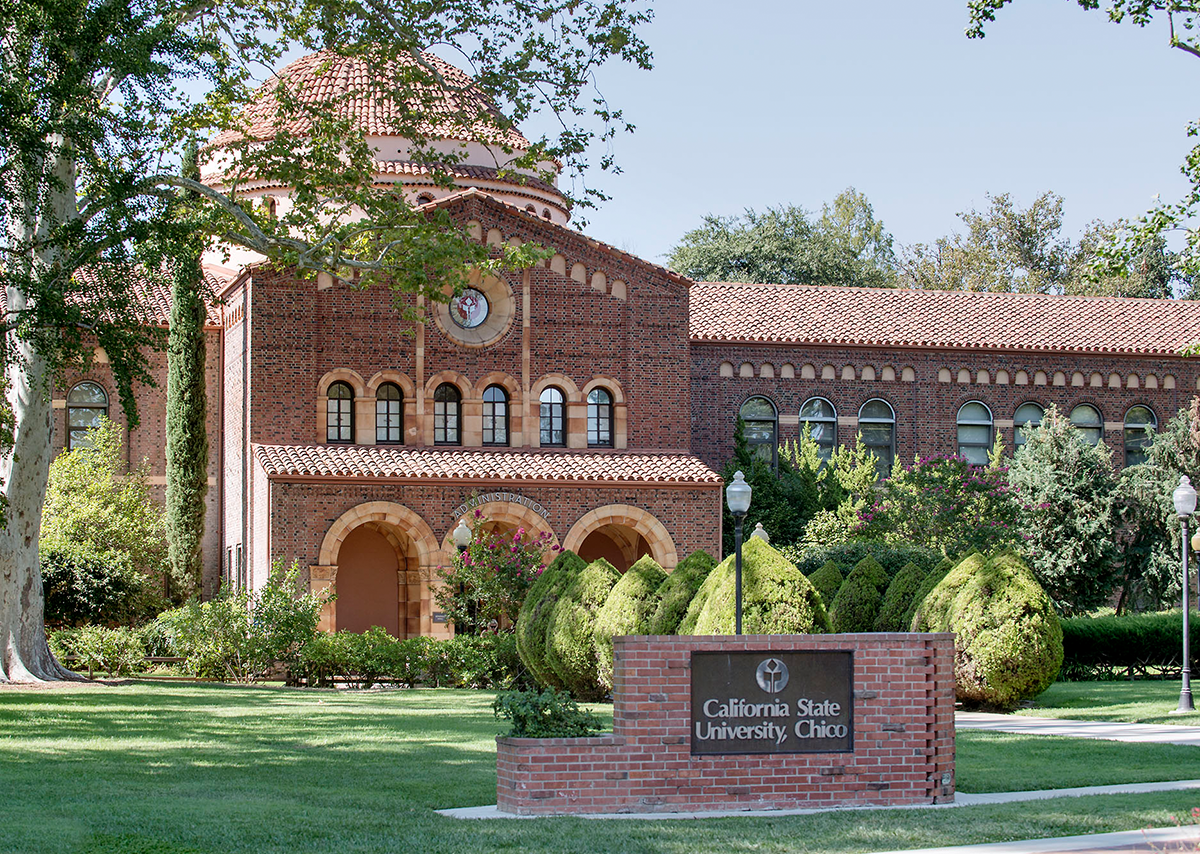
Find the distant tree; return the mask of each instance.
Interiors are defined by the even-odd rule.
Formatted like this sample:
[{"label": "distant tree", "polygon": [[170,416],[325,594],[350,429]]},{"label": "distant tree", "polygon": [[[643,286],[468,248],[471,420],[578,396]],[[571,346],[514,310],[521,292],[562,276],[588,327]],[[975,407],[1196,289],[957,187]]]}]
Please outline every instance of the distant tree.
[{"label": "distant tree", "polygon": [[675,270],[696,280],[877,287],[890,287],[895,285],[895,260],[893,238],[876,218],[867,197],[850,187],[836,197],[832,204],[825,204],[819,216],[794,205],[768,209],[762,214],[748,208],[742,216],[706,216],[702,226],[686,233],[668,255],[668,264]]},{"label": "distant tree", "polygon": [[[1190,186],[1180,202],[1158,204],[1129,227],[1115,232],[1107,247],[1113,256],[1124,266],[1136,266],[1139,258],[1169,230],[1182,233],[1186,244],[1178,259],[1178,267],[1189,276],[1200,276],[1200,228],[1195,227],[1200,214],[1200,143],[1188,153],[1180,170]],[[1111,22],[1118,23],[1127,22],[1143,28],[1166,19],[1169,46],[1200,60],[1200,4],[1191,0],[1109,0],[1105,10]],[[984,38],[987,24],[995,20],[995,14],[1012,0],[968,0],[969,24],[965,32],[969,38]],[[1101,8],[1101,0],[1075,0],[1083,9],[1094,10]],[[1187,128],[1188,137],[1200,137],[1200,122],[1193,121]]]}]

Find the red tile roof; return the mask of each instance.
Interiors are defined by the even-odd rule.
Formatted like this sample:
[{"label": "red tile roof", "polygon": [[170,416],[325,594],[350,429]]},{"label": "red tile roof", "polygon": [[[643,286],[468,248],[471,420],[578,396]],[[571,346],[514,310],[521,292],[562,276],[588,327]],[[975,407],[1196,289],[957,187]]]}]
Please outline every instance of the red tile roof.
[{"label": "red tile roof", "polygon": [[[151,325],[169,326],[171,304],[171,287],[164,278],[146,276],[144,271],[131,267],[125,269],[124,274],[129,277],[133,303],[139,322]],[[86,299],[88,290],[108,289],[97,268],[82,268],[75,273],[75,278],[82,290],[78,295],[78,299]],[[212,294],[218,294],[232,279],[213,270],[205,269],[205,275]],[[206,306],[206,326],[220,326],[222,322],[220,309],[211,297]],[[7,300],[4,288],[0,287],[0,315],[7,313]]]},{"label": "red tile roof", "polygon": [[[244,110],[245,131],[224,131],[211,141],[209,147],[218,147],[246,139],[265,140],[275,136],[278,105],[273,90],[285,82],[300,102],[312,105],[338,103],[344,117],[352,119],[366,136],[403,136],[406,127],[413,127],[412,109],[427,117],[414,126],[429,139],[451,139],[503,144],[516,149],[527,149],[530,143],[515,128],[500,132],[492,124],[481,122],[473,127],[464,127],[464,122],[482,113],[495,111],[463,71],[431,54],[422,52],[421,57],[446,83],[446,87],[435,93],[431,104],[421,95],[404,108],[382,93],[387,87],[387,69],[374,68],[362,57],[344,57],[331,50],[323,50],[293,61],[257,90],[254,100]],[[296,115],[284,127],[289,133],[303,135],[311,129],[311,119]],[[398,62],[415,65],[416,59],[401,57]]]},{"label": "red tile roof", "polygon": [[352,477],[435,480],[502,480],[571,482],[723,483],[722,478],[697,458],[688,454],[674,453],[515,451],[348,445],[254,445],[254,455],[270,477]]},{"label": "red tile roof", "polygon": [[1200,302],[1192,301],[814,286],[697,282],[690,288],[690,334],[693,341],[727,341],[799,344],[968,349],[1043,350],[1149,355],[1175,355],[1186,345],[1200,339]]}]

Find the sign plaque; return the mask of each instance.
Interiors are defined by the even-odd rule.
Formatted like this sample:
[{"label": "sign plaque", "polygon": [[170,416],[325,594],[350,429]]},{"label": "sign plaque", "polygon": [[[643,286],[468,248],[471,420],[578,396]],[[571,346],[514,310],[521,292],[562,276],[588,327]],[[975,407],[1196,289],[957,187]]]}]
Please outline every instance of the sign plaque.
[{"label": "sign plaque", "polygon": [[853,752],[853,655],[851,651],[762,651],[754,652],[693,652],[691,659],[691,754],[730,754],[840,752]]}]

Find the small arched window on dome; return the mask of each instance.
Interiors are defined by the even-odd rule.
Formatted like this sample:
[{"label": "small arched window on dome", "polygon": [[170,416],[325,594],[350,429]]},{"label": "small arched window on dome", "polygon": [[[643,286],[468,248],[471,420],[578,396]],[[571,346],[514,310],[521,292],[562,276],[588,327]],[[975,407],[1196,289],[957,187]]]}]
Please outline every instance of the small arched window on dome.
[{"label": "small arched window on dome", "polygon": [[889,477],[895,458],[895,415],[891,405],[881,399],[875,399],[865,402],[859,412],[859,434],[865,447],[876,456],[876,477],[881,480]]},{"label": "small arched window on dome", "polygon": [[277,200],[272,196],[265,196],[263,202],[264,210],[266,214],[270,219],[275,220],[277,213]]},{"label": "small arched window on dome", "polygon": [[450,383],[441,383],[434,392],[434,443],[440,445],[461,445],[461,393],[457,387]]},{"label": "small arched window on dome", "polygon": [[1144,405],[1135,405],[1126,412],[1124,423],[1124,436],[1125,466],[1131,466],[1145,463],[1148,457],[1147,450],[1151,443],[1157,426],[1157,420],[1153,411]]},{"label": "small arched window on dome", "polygon": [[432,195],[424,193],[419,195],[416,200],[418,205],[423,205],[432,203],[434,200]]},{"label": "small arched window on dome", "polygon": [[105,390],[97,383],[87,381],[76,384],[67,395],[67,450],[91,446],[87,431],[99,426],[103,417],[107,417],[108,409],[108,399]]},{"label": "small arched window on dome", "polygon": [[588,447],[613,447],[613,399],[608,390],[603,388],[596,388],[588,393],[587,403]]},{"label": "small arched window on dome", "polygon": [[541,392],[539,399],[540,445],[545,446],[566,446],[565,418],[565,396],[561,389],[550,385]]},{"label": "small arched window on dome", "polygon": [[964,404],[959,410],[957,418],[957,432],[958,454],[972,465],[985,467],[988,463],[988,454],[992,444],[992,413],[984,403],[973,401]]},{"label": "small arched window on dome", "polygon": [[547,221],[551,220],[551,214],[548,208],[544,208],[542,212],[542,218]]},{"label": "small arched window on dome", "polygon": [[354,391],[348,383],[340,381],[330,385],[327,392],[327,443],[352,443],[354,435],[353,413],[354,405]]},{"label": "small arched window on dome", "polygon": [[403,440],[403,395],[399,387],[393,383],[384,383],[378,389],[376,395],[376,444],[400,444]]},{"label": "small arched window on dome", "polygon": [[1041,425],[1044,415],[1044,409],[1039,403],[1027,402],[1018,407],[1014,416],[1014,445],[1015,451],[1019,451],[1025,444],[1030,433]]},{"label": "small arched window on dome", "polygon": [[829,460],[836,445],[836,411],[833,405],[825,398],[815,397],[804,402],[800,409],[799,419],[801,436],[810,438],[817,444],[819,457],[824,461]]},{"label": "small arched window on dome", "polygon": [[774,467],[777,463],[777,451],[778,439],[777,435],[778,419],[776,406],[765,397],[757,396],[748,399],[742,404],[739,413],[743,423],[743,434],[750,451]]},{"label": "small arched window on dome", "polygon": [[525,206],[525,211],[536,216],[536,207],[530,203]]},{"label": "small arched window on dome", "polygon": [[499,446],[507,446],[509,442],[509,398],[505,389],[498,385],[490,385],[485,390],[483,396],[483,427],[482,440],[484,445]]},{"label": "small arched window on dome", "polygon": [[1091,445],[1097,445],[1101,441],[1103,432],[1103,423],[1101,415],[1095,407],[1088,404],[1081,404],[1073,408],[1070,414],[1070,421],[1072,426],[1079,430],[1082,440]]}]

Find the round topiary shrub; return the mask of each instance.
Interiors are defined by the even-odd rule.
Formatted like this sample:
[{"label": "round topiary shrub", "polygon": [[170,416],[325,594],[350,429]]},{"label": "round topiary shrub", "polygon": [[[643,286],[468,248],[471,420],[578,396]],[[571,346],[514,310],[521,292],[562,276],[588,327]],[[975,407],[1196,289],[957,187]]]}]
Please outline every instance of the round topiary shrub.
[{"label": "round topiary shrub", "polygon": [[[743,545],[743,632],[749,634],[799,634],[824,633],[830,630],[828,615],[817,591],[798,569],[777,551],[761,539],[752,537]],[[735,626],[735,557],[731,555],[712,571],[695,598],[705,598],[695,625],[694,634],[733,634]]]},{"label": "round topiary shrub", "polygon": [[911,602],[903,617],[903,622],[908,631],[922,631],[921,622],[922,605],[928,595],[946,576],[957,563],[945,557],[926,577],[921,583],[914,594]]},{"label": "round topiary shrub", "polygon": [[879,611],[883,593],[889,582],[887,574],[876,560],[868,554],[851,571],[832,602],[830,617],[833,630],[839,633],[872,631]]},{"label": "round topiary shrub", "polygon": [[619,635],[637,635],[648,634],[648,625],[659,603],[658,591],[667,578],[667,574],[651,556],[646,555],[633,564],[610,591],[597,616],[593,639],[597,660],[599,682],[607,691],[613,688],[613,638]]},{"label": "round topiary shrub", "polygon": [[892,580],[883,597],[875,623],[875,630],[885,632],[904,632],[909,630],[909,625],[904,622],[905,614],[912,605],[914,597],[928,573],[914,563],[909,563],[902,568]]},{"label": "round topiary shrub", "polygon": [[594,645],[594,632],[599,612],[612,589],[620,579],[620,574],[609,562],[601,558],[589,564],[574,576],[557,601],[548,627],[545,660],[563,685],[576,697],[582,700],[601,700],[608,691],[599,683],[598,662]]},{"label": "round topiary shrub", "polygon": [[989,556],[974,554],[957,564],[926,598],[920,617],[925,630],[955,633],[955,679],[957,699],[970,706],[1008,710],[1044,691],[1055,679],[1063,660],[1062,626],[1051,601],[1020,557],[1008,550]]},{"label": "round topiary shrub", "polygon": [[528,591],[519,613],[515,629],[518,654],[522,662],[539,685],[562,689],[564,686],[546,660],[546,649],[549,625],[559,598],[570,583],[586,566],[585,562],[572,551],[564,550],[546,567]]},{"label": "round topiary shrub", "polygon": [[658,590],[659,603],[647,626],[646,633],[654,635],[668,635],[675,634],[687,613],[689,606],[705,580],[716,565],[716,561],[706,552],[699,550],[694,552],[678,564]]},{"label": "round topiary shrub", "polygon": [[845,580],[840,568],[832,561],[828,561],[811,573],[808,578],[821,596],[828,610]]}]

